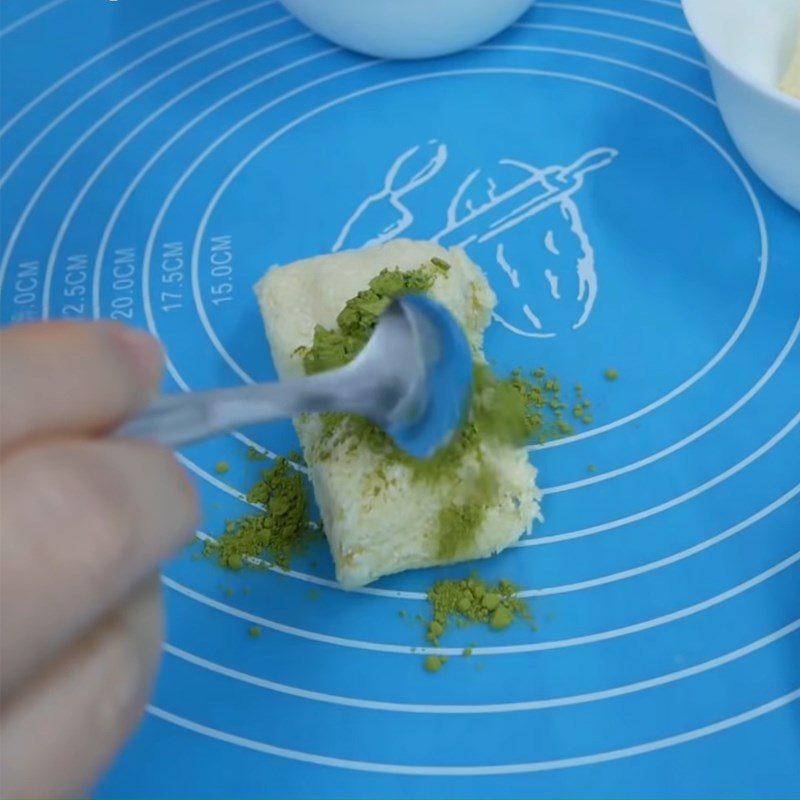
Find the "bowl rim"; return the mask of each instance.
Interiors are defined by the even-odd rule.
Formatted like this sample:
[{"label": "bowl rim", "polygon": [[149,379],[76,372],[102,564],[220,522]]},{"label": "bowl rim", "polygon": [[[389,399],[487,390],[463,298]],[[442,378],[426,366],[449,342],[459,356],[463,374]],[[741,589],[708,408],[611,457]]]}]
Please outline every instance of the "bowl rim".
[{"label": "bowl rim", "polygon": [[741,71],[730,59],[721,57],[716,48],[709,46],[707,39],[703,34],[703,25],[698,23],[696,14],[696,5],[709,0],[682,0],[683,11],[692,32],[702,48],[727,70],[748,86],[796,111],[800,111],[800,98],[796,98],[767,82],[760,81]]}]

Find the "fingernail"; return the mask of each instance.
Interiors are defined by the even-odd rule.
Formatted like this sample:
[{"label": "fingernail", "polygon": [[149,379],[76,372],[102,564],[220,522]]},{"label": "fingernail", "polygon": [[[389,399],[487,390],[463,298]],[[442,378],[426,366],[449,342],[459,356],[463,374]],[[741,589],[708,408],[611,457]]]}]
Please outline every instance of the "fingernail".
[{"label": "fingernail", "polygon": [[111,329],[112,335],[123,349],[144,385],[154,387],[158,384],[162,373],[164,356],[162,347],[158,341],[143,331],[134,328],[121,325],[114,325]]}]

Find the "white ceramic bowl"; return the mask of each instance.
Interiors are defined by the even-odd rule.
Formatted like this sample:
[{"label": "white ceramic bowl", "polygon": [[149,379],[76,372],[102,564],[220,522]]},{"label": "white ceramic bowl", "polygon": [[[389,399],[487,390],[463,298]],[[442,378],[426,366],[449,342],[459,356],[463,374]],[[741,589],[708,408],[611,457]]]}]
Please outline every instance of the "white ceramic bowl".
[{"label": "white ceramic bowl", "polygon": [[732,137],[742,154],[762,180],[793,207],[800,210],[800,101],[782,92],[777,88],[788,66],[800,27],[800,0],[683,0],[685,14],[705,53],[720,111]]},{"label": "white ceramic bowl", "polygon": [[535,0],[282,0],[283,4],[305,24],[320,35],[346,48],[379,58],[412,59],[441,56],[474,46],[498,34],[522,15]]}]

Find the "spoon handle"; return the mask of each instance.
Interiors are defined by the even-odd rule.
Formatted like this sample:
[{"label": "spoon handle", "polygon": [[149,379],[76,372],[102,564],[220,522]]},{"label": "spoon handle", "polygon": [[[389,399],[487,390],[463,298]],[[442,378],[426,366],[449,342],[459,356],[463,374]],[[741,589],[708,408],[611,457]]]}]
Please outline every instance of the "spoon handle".
[{"label": "spoon handle", "polygon": [[364,392],[369,390],[362,380],[356,381],[359,391],[353,392],[353,376],[350,369],[345,368],[317,375],[280,382],[253,384],[232,388],[167,395],[161,396],[142,412],[125,423],[116,432],[117,436],[155,441],[170,447],[179,447],[226,431],[235,427],[286,419],[302,412],[327,411],[359,411]]}]

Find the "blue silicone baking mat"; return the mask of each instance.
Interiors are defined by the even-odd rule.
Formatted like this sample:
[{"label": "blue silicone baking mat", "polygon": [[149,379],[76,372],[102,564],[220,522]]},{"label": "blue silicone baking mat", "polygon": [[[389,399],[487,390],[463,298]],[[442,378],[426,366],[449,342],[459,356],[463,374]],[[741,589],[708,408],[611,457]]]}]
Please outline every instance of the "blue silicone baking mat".
[{"label": "blue silicone baking mat", "polygon": [[[436,676],[422,670],[424,593],[436,577],[465,574],[469,567],[401,574],[354,594],[338,589],[323,545],[294,561],[293,571],[226,572],[188,552],[164,568],[168,628],[160,680],[140,730],[96,790],[98,797],[315,797],[798,796],[800,781],[800,215],[770,193],[743,162],[722,125],[702,56],[677,3],[666,0],[542,1],[514,27],[483,47],[444,60],[390,64],[346,53],[311,34],[270,0],[2,0],[2,320],[111,317],[156,332],[169,352],[167,391],[225,386],[275,377],[251,286],[270,264],[405,236],[465,245],[500,297],[486,349],[500,371],[544,365],[592,399],[592,426],[533,451],[544,493],[544,522],[509,551],[478,566],[483,577],[514,579],[531,599],[539,630],[520,624],[500,633],[456,629],[441,642],[454,653],[476,641],[472,658],[453,657]],[[249,447],[286,454],[297,444],[290,425],[280,424],[236,432],[179,454],[202,492],[205,536],[248,510],[242,495],[264,465],[245,458]]]}]

